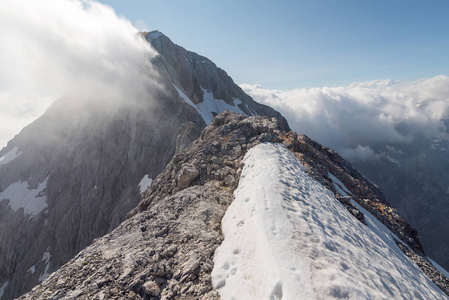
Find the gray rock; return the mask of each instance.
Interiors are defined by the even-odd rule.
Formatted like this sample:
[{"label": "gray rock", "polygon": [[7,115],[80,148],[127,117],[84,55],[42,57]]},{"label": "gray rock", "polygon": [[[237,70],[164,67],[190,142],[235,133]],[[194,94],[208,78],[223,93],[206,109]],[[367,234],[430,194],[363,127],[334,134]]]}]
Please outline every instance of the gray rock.
[{"label": "gray rock", "polygon": [[160,291],[161,292],[159,287],[155,282],[151,281],[148,281],[144,283],[142,287],[142,290],[146,295],[156,297],[160,295]]}]

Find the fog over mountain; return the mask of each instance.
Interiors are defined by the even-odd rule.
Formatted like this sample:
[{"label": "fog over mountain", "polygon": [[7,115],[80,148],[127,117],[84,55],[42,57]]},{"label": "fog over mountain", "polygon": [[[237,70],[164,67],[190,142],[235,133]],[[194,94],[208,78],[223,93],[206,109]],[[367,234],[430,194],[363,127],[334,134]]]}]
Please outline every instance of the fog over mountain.
[{"label": "fog over mountain", "polygon": [[155,90],[158,76],[148,61],[157,54],[149,44],[137,35],[138,30],[127,20],[116,15],[112,8],[93,1],[47,0],[39,1],[19,1],[5,0],[0,4],[0,34],[2,38],[0,45],[0,115],[2,122],[0,126],[0,148],[24,127],[41,115],[53,101],[64,96],[70,96],[76,99],[101,99],[110,103],[124,103],[137,98],[148,98],[150,90]]}]

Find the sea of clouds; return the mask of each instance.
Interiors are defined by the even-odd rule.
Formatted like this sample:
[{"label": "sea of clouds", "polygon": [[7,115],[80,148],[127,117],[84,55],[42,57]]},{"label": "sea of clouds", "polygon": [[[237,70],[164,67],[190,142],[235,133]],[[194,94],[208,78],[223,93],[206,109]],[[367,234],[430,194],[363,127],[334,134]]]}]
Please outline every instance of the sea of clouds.
[{"label": "sea of clouds", "polygon": [[436,137],[446,130],[442,118],[447,117],[449,106],[449,77],[443,75],[410,82],[401,82],[390,80],[382,80],[354,83],[346,87],[334,87],[304,88],[285,91],[264,89],[261,85],[241,84],[242,89],[257,101],[270,106],[282,113],[286,118],[294,131],[305,134],[323,144],[336,150],[346,158],[353,160],[362,160],[371,159],[376,157],[371,145],[378,143],[408,143],[419,134],[429,137]]},{"label": "sea of clouds", "polygon": [[84,0],[1,0],[0,5],[0,123],[0,149],[25,126],[41,115],[55,100],[66,96],[78,101],[89,99],[102,100],[112,103],[123,102],[142,97],[148,97],[150,92],[158,87],[157,80],[158,76],[148,61],[157,53],[137,34],[138,30],[127,20],[116,15],[112,8],[94,1]]}]

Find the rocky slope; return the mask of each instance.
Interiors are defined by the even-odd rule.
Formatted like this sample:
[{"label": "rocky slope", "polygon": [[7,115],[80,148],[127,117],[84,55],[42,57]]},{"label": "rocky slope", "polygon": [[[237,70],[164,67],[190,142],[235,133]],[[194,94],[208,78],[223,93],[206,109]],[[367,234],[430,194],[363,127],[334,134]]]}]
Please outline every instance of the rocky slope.
[{"label": "rocky slope", "polygon": [[350,164],[329,148],[324,147],[302,135],[286,131],[285,125],[277,120],[260,117],[248,117],[227,112],[218,115],[208,127],[202,131],[200,137],[182,152],[176,155],[144,194],[142,200],[136,208],[129,213],[128,219],[112,232],[98,239],[29,293],[19,299],[219,299],[218,293],[213,289],[211,278],[214,251],[223,241],[220,223],[227,208],[233,200],[233,191],[238,185],[242,168],[242,158],[248,150],[258,144],[266,142],[282,143],[297,157],[306,168],[308,174],[334,193],[344,206],[360,221],[364,223],[364,217],[360,210],[343,196],[340,187],[334,183],[339,181],[353,195],[353,199],[387,226],[408,247],[404,250],[416,256],[415,260],[437,284],[447,291],[447,280],[425,261],[422,247],[414,229],[399,217],[395,210],[388,206],[379,190],[355,170]]},{"label": "rocky slope", "polygon": [[[152,98],[134,99],[115,105],[108,103],[99,103],[94,99],[74,99],[69,95],[57,100],[43,116],[25,128],[0,151],[0,300],[10,299],[28,291],[97,238],[109,232],[125,220],[126,213],[138,205],[140,198],[140,183],[159,174],[173,156],[197,138],[211,116],[227,109],[233,109],[250,115],[259,114],[278,117],[286,127],[286,120],[271,108],[257,104],[237,87],[229,76],[207,59],[174,44],[161,33],[148,33],[148,39],[160,53],[152,62],[162,75],[159,84],[161,88],[150,92]],[[181,55],[188,55],[193,61],[185,61]]]}]

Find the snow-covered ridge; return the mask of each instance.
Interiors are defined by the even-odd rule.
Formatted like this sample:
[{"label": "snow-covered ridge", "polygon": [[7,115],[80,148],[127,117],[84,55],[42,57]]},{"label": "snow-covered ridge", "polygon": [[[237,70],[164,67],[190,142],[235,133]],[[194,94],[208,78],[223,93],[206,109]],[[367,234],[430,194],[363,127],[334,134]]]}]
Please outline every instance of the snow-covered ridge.
[{"label": "snow-covered ridge", "polygon": [[18,152],[18,147],[15,147],[1,157],[0,158],[0,165],[6,164],[10,162],[16,158],[22,153],[20,152]]},{"label": "snow-covered ridge", "polygon": [[47,202],[47,196],[42,193],[47,186],[47,179],[40,183],[36,189],[30,189],[27,181],[22,182],[20,181],[14,183],[10,185],[2,192],[0,192],[0,201],[3,201],[5,199],[9,199],[9,205],[15,213],[18,209],[23,208],[24,210],[24,214],[33,217],[35,216],[43,210],[48,207]]},{"label": "snow-covered ridge", "polygon": [[[224,241],[215,254],[212,276],[214,285],[223,299],[410,299],[448,299],[427,277],[423,272],[400,251],[395,244],[381,236],[386,229],[379,227],[373,232],[373,226],[365,226],[350,214],[336,199],[332,193],[306,174],[304,166],[284,146],[277,144],[262,144],[249,150],[244,159],[244,166],[238,188],[235,192],[235,199],[227,211],[222,222]],[[376,225],[368,213],[368,224]],[[345,187],[335,181],[342,191]]]}]

